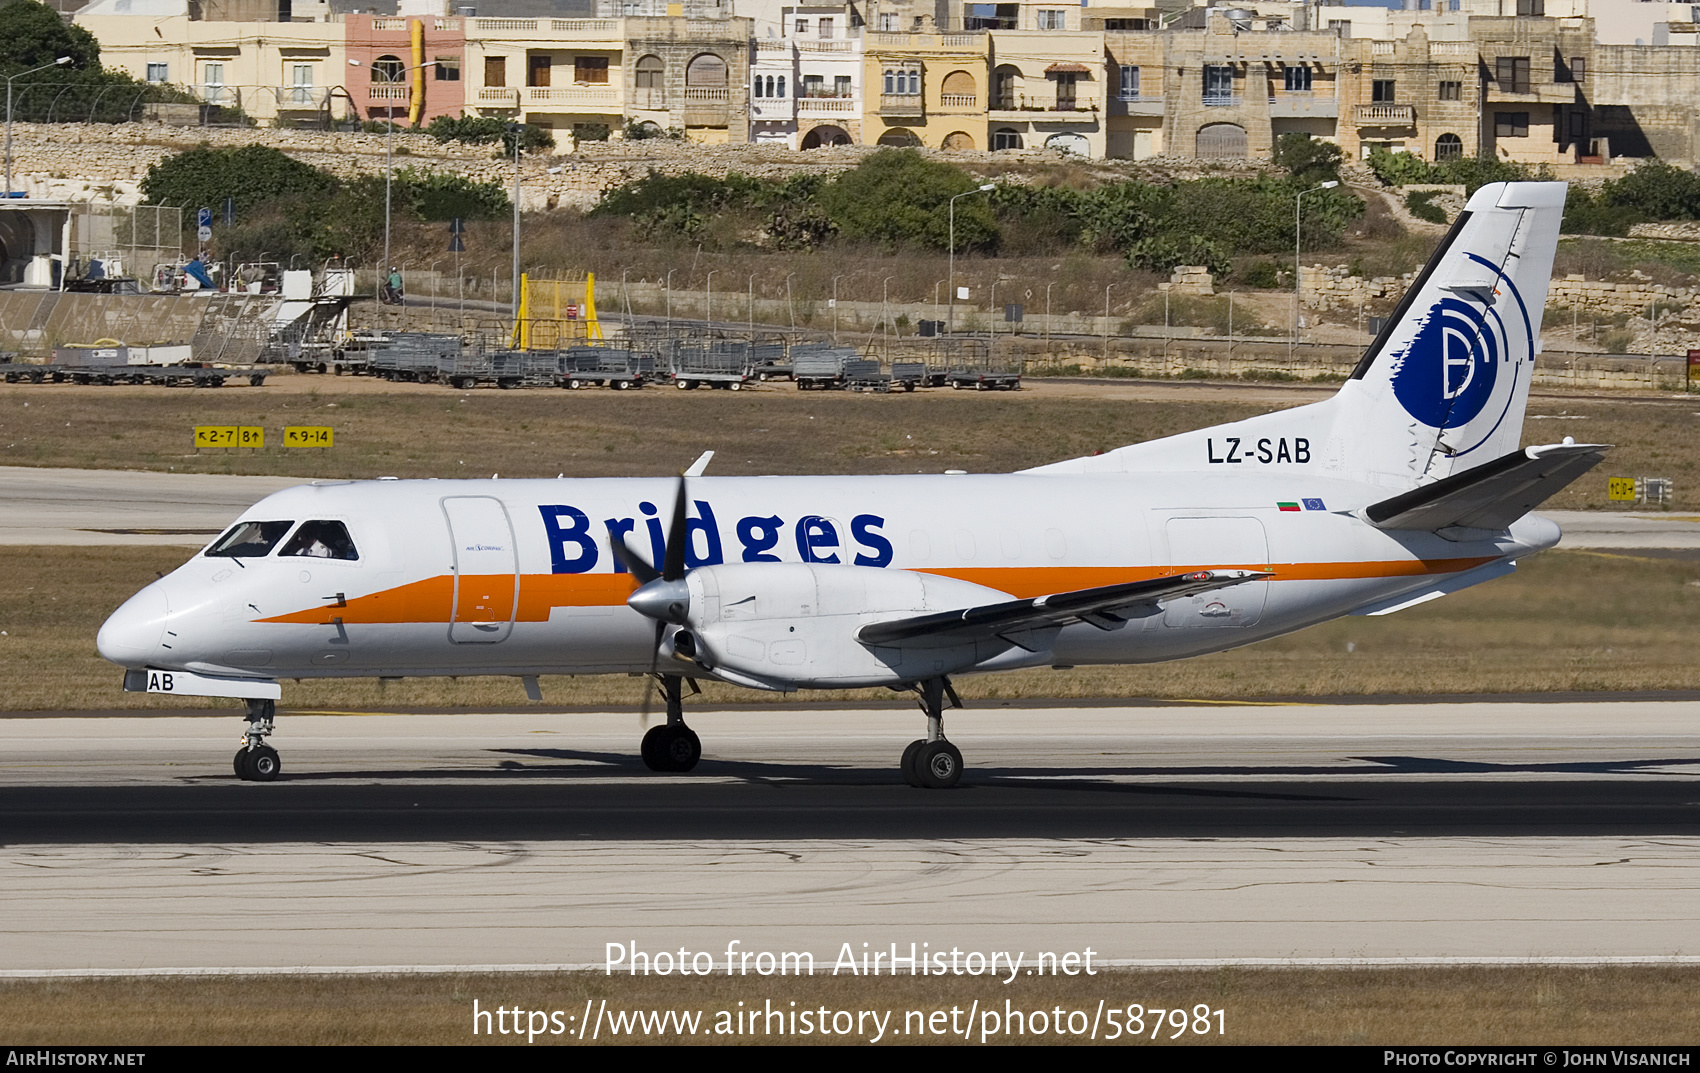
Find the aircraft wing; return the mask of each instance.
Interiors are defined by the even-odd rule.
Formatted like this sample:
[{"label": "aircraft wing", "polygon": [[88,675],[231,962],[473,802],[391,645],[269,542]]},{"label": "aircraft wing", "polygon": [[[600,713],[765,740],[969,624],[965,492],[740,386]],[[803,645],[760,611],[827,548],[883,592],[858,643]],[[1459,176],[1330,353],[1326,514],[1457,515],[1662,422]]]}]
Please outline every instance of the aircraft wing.
[{"label": "aircraft wing", "polygon": [[1568,443],[1527,448],[1365,507],[1365,518],[1376,528],[1432,531],[1453,526],[1502,530],[1602,461],[1608,445]]},{"label": "aircraft wing", "polygon": [[1213,570],[1092,588],[862,625],[855,633],[856,641],[868,645],[886,645],[925,638],[958,640],[1085,622],[1103,629],[1113,629],[1131,616],[1116,613],[1169,599],[1270,577],[1271,573],[1245,570]]}]

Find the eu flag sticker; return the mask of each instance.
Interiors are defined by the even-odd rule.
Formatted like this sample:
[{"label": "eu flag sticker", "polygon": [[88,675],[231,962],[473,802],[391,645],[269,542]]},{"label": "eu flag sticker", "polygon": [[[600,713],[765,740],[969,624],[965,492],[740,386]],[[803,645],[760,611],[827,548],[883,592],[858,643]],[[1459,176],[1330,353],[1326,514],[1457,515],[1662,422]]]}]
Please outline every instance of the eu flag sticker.
[{"label": "eu flag sticker", "polygon": [[1314,511],[1325,511],[1326,509],[1322,500],[1317,498],[1305,498],[1302,500],[1304,509]]}]

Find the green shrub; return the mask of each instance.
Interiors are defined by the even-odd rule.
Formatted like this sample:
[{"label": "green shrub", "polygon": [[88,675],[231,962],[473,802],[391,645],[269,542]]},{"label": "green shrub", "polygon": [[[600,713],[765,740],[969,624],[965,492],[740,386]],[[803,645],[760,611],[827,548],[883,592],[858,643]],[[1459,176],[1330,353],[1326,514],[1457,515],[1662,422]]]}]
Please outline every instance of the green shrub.
[{"label": "green shrub", "polygon": [[1445,211],[1433,202],[1437,192],[1431,191],[1417,191],[1406,194],[1405,206],[1416,218],[1430,223],[1441,224],[1448,223]]},{"label": "green shrub", "polygon": [[1248,287],[1263,289],[1277,289],[1283,287],[1281,267],[1272,261],[1259,261],[1248,265],[1237,274],[1238,281]]}]

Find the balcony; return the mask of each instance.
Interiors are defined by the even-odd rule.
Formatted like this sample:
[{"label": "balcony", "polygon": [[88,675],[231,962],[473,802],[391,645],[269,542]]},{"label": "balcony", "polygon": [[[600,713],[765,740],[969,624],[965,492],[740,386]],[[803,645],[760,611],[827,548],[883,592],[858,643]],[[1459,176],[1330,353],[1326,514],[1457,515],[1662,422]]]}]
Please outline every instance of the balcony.
[{"label": "balcony", "polygon": [[406,31],[408,27],[408,18],[375,18],[372,22],[372,29],[376,32],[385,32]]},{"label": "balcony", "polygon": [[764,121],[780,121],[792,119],[796,113],[795,102],[792,98],[756,98],[751,101],[750,110],[751,118]]},{"label": "balcony", "polygon": [[685,91],[684,122],[686,126],[709,127],[725,127],[729,125],[729,113],[730,91],[728,87],[686,86]]},{"label": "balcony", "polygon": [[922,94],[881,94],[879,113],[882,117],[908,117],[921,118],[926,114]]},{"label": "balcony", "polygon": [[984,33],[962,33],[938,34],[874,31],[867,34],[866,39],[870,47],[878,48],[971,50],[984,51],[986,38]]},{"label": "balcony", "polygon": [[525,100],[528,105],[544,105],[557,106],[566,105],[586,107],[618,107],[619,95],[616,87],[609,85],[585,85],[566,87],[528,87],[525,91]]},{"label": "balcony", "polygon": [[1390,103],[1373,103],[1354,105],[1353,115],[1356,125],[1362,127],[1415,127],[1415,105]]},{"label": "balcony", "polygon": [[952,112],[978,111],[979,107],[978,97],[974,94],[942,94],[940,98],[940,111]]},{"label": "balcony", "polygon": [[476,95],[476,103],[483,106],[507,107],[512,108],[519,105],[518,90],[514,88],[487,86],[479,89]]},{"label": "balcony", "polygon": [[796,99],[797,111],[800,115],[815,117],[856,118],[860,113],[860,108],[855,97],[804,97]]},{"label": "balcony", "polygon": [[1486,84],[1485,98],[1488,104],[1569,104],[1576,102],[1576,83],[1526,83],[1509,88],[1500,82],[1490,81]]},{"label": "balcony", "polygon": [[1338,99],[1329,94],[1317,94],[1312,91],[1288,91],[1268,97],[1270,118],[1338,117]]},{"label": "balcony", "polygon": [[796,42],[798,49],[804,52],[849,54],[855,52],[855,42],[851,40],[817,40],[815,41],[800,41]]},{"label": "balcony", "polygon": [[1112,98],[1109,105],[1109,113],[1115,115],[1142,116],[1160,116],[1164,114],[1164,99],[1161,95],[1124,94]]},{"label": "balcony", "polygon": [[551,19],[549,29],[555,33],[563,33],[589,35],[611,35],[619,33],[619,21],[612,19]]},{"label": "balcony", "polygon": [[1224,94],[1207,94],[1202,97],[1202,103],[1204,107],[1227,108],[1244,106],[1245,100],[1242,95]]},{"label": "balcony", "polygon": [[410,100],[410,87],[404,83],[390,83],[369,85],[367,97],[368,101],[380,101],[384,102],[397,101],[404,102]]}]

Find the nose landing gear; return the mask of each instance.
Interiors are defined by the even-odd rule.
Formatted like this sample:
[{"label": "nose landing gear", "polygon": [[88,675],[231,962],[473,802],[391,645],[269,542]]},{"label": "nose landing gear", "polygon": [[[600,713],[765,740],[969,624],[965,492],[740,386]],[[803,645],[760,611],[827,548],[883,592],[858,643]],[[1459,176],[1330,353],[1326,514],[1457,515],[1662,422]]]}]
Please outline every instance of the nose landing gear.
[{"label": "nose landing gear", "polygon": [[917,687],[921,706],[927,716],[927,737],[913,741],[904,750],[900,764],[903,776],[909,785],[919,788],[945,789],[954,787],[960,779],[963,769],[963,759],[959,750],[944,737],[942,715],[944,700],[948,697],[954,707],[962,708],[962,703],[946,677],[941,676],[921,682]]},{"label": "nose landing gear", "polygon": [[701,743],[696,733],[684,723],[682,711],[682,675],[660,675],[667,711],[667,723],[652,728],[644,735],[641,746],[641,757],[650,770],[660,772],[685,772],[693,769],[701,757]]},{"label": "nose landing gear", "polygon": [[275,780],[281,772],[281,761],[277,751],[265,743],[265,738],[274,732],[275,702],[270,700],[248,699],[245,717],[247,729],[244,733],[242,746],[235,755],[233,762],[234,773],[242,780],[267,782]]}]

